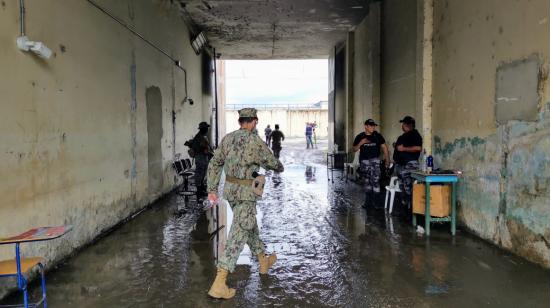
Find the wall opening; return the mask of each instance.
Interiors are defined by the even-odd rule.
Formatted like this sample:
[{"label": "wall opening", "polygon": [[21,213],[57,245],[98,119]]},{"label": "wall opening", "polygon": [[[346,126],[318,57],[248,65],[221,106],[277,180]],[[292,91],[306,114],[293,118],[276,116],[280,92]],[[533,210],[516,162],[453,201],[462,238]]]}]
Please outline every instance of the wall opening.
[{"label": "wall opening", "polygon": [[147,124],[148,142],[148,179],[149,195],[161,192],[163,185],[162,149],[161,141],[163,136],[162,121],[162,98],[160,89],[154,86],[147,88],[146,93]]},{"label": "wall opening", "polygon": [[328,104],[328,61],[324,59],[315,59],[313,60],[228,60],[224,61],[225,76],[223,81],[225,94],[224,101],[225,129],[227,133],[238,129],[238,110],[247,107],[252,107],[258,110],[259,123],[257,127],[260,136],[265,139],[265,130],[269,124],[272,131],[277,123],[287,139],[296,139],[297,143],[301,137],[306,148],[306,140],[305,133],[308,123],[315,127],[314,136],[321,142],[325,142],[328,136],[329,129]]}]

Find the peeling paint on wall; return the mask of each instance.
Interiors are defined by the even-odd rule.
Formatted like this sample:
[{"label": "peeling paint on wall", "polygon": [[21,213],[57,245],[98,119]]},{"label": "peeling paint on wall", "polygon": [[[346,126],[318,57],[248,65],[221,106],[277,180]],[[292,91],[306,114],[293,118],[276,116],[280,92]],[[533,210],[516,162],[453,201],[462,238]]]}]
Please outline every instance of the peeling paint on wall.
[{"label": "peeling paint on wall", "polygon": [[550,2],[543,0],[531,0],[528,6],[523,1],[485,1],[434,1],[434,89],[433,122],[436,163],[441,167],[461,170],[465,173],[458,184],[459,216],[461,224],[481,237],[543,266],[550,267],[550,250],[548,246],[550,227],[550,191],[546,188],[550,183],[548,179],[550,152],[550,124],[548,108],[550,93],[548,77],[550,45],[546,39],[550,24],[544,22],[550,10]]},{"label": "peeling paint on wall", "polygon": [[443,143],[441,137],[434,137],[436,164],[445,168],[463,170],[463,176],[458,185],[459,217],[462,224],[476,234],[546,267],[550,267],[550,211],[548,207],[550,203],[550,143],[550,119],[537,123],[515,121],[499,128],[496,134],[486,137],[466,137]]}]

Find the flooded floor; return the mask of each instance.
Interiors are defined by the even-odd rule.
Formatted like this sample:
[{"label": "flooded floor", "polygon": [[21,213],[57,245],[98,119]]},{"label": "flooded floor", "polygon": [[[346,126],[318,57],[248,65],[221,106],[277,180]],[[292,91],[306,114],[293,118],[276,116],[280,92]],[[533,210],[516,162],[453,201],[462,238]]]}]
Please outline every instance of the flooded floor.
[{"label": "flooded floor", "polygon": [[[151,208],[47,274],[48,298],[51,307],[242,307],[267,306],[300,307],[468,307],[488,306],[501,307],[547,307],[550,302],[550,272],[490,245],[460,230],[455,238],[450,235],[448,225],[435,226],[429,239],[413,231],[408,217],[392,217],[379,210],[362,208],[363,194],[359,185],[337,178],[332,185],[327,180],[325,161],[326,141],[315,150],[305,150],[305,141],[290,140],[283,145],[282,158],[286,168],[284,173],[270,175],[264,198],[258,205],[261,235],[269,251],[276,251],[279,259],[267,276],[259,277],[256,260],[243,256],[235,272],[229,276],[228,285],[237,288],[236,298],[226,301],[210,299],[206,294],[215,275],[213,248],[207,233],[205,215],[193,201],[187,204],[174,193],[159,201]],[[39,288],[35,286],[32,291],[35,297],[39,296]],[[11,303],[17,300],[12,297],[3,302]]]}]

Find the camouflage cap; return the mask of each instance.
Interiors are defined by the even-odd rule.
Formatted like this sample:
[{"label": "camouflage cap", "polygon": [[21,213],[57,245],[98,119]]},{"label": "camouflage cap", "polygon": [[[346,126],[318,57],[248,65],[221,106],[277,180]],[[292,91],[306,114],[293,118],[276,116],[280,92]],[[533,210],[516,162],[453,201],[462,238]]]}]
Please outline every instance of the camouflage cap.
[{"label": "camouflage cap", "polygon": [[240,110],[239,111],[239,117],[248,118],[257,118],[257,110],[254,108],[244,108]]}]

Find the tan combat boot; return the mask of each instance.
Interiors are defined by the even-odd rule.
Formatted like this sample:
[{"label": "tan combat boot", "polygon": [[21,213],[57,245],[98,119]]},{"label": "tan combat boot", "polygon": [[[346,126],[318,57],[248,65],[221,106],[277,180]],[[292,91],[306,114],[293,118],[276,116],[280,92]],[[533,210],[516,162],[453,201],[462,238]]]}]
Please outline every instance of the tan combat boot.
[{"label": "tan combat boot", "polygon": [[235,296],[236,290],[228,287],[226,284],[227,274],[228,276],[228,271],[222,268],[218,268],[216,277],[208,293],[208,295],[214,298],[218,298],[227,299],[233,298]]},{"label": "tan combat boot", "polygon": [[259,268],[259,273],[262,274],[267,274],[270,267],[276,262],[277,258],[275,253],[270,254],[272,255],[267,255],[263,253],[259,253],[261,254],[258,254]]}]

